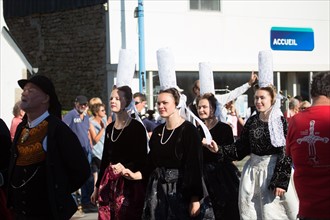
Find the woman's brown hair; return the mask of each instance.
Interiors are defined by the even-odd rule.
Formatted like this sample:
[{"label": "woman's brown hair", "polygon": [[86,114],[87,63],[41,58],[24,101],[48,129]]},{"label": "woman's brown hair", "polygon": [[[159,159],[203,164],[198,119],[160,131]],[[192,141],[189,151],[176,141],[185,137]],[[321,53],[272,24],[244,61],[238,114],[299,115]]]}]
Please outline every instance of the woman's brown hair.
[{"label": "woman's brown hair", "polygon": [[180,95],[179,91],[175,88],[167,88],[169,89],[161,90],[160,89],[159,94],[164,93],[168,93],[172,94],[172,97],[173,95],[175,101],[175,105],[178,106],[180,101]]}]

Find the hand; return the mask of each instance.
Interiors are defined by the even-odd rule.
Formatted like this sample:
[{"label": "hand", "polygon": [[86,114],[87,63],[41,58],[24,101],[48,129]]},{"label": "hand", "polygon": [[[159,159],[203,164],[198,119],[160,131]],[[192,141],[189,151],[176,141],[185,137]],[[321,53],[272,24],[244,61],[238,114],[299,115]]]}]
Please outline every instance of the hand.
[{"label": "hand", "polygon": [[98,197],[99,193],[98,192],[98,188],[94,187],[94,190],[90,198],[92,204],[96,205],[97,201],[98,201]]},{"label": "hand", "polygon": [[206,147],[207,147],[207,143],[206,138],[203,138],[202,141],[202,145]]},{"label": "hand", "polygon": [[285,193],[286,191],[285,190],[278,187],[276,187],[273,192],[275,196],[277,196],[282,197]]},{"label": "hand", "polygon": [[235,110],[235,105],[233,104],[231,104],[229,108],[229,113],[235,113],[236,109]]},{"label": "hand", "polygon": [[253,71],[252,70],[250,79],[248,83],[251,87],[255,81],[256,81],[258,77],[257,74],[253,73],[255,72]]},{"label": "hand", "polygon": [[115,174],[117,174],[121,173],[124,168],[125,170],[125,167],[120,163],[116,163],[118,164],[111,165],[112,168]]},{"label": "hand", "polygon": [[217,144],[214,140],[211,140],[211,143],[208,145],[203,145],[206,146],[211,152],[216,153],[219,151],[219,148]]},{"label": "hand", "polygon": [[195,217],[199,215],[200,211],[200,203],[197,199],[193,198],[190,203],[189,206],[189,213],[191,217]]},{"label": "hand", "polygon": [[133,172],[129,169],[125,168],[127,169],[123,169],[122,174],[123,177],[129,180],[140,180],[142,179],[142,175],[141,172],[138,171],[134,173],[135,172]]}]

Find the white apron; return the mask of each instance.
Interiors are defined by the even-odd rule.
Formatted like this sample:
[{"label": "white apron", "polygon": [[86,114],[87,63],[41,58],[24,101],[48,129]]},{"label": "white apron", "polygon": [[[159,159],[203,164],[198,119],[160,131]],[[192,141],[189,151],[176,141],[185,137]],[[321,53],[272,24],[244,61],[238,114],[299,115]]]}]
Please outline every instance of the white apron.
[{"label": "white apron", "polygon": [[287,192],[285,193],[283,197],[275,197],[272,191],[268,189],[269,184],[271,180],[276,165],[277,155],[273,155],[259,156],[251,153],[249,160],[245,164],[242,173],[239,191],[239,208],[241,219],[251,220],[255,219],[260,220],[280,220],[291,219],[289,220],[297,219],[299,201],[292,182],[293,178],[293,169],[291,173],[291,177]]}]

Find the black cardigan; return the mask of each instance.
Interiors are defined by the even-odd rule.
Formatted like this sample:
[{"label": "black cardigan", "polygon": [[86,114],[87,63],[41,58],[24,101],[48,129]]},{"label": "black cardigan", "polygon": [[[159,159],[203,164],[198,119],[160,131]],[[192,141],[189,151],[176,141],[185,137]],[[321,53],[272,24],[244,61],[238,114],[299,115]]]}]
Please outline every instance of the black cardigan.
[{"label": "black cardigan", "polygon": [[[46,118],[48,122],[46,162],[47,178],[47,192],[39,192],[42,193],[48,193],[48,197],[50,201],[51,208],[54,219],[69,219],[76,212],[77,208],[76,204],[71,194],[73,192],[79,189],[87,180],[90,175],[90,166],[77,137],[66,124],[56,117],[51,115]],[[16,144],[23,129],[27,121],[23,121],[18,127],[16,132],[11,151],[9,171],[9,184],[11,181],[14,167],[16,163],[18,153]],[[8,206],[10,206],[11,187],[8,186]]]}]

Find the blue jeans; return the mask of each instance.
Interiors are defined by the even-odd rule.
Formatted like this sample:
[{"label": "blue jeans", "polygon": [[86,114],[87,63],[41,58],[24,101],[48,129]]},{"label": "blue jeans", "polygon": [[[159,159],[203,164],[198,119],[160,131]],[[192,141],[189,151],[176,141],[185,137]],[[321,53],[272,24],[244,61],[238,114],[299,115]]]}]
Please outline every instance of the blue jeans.
[{"label": "blue jeans", "polygon": [[92,172],[90,176],[88,179],[81,188],[81,204],[84,205],[90,204],[90,198],[93,192],[94,188],[94,178]]},{"label": "blue jeans", "polygon": [[[94,178],[92,172],[88,179],[83,185],[81,188],[81,204],[84,205],[90,204],[90,198],[93,192],[94,188]],[[91,162],[92,156],[90,151],[87,156],[90,165],[91,167]]]}]

